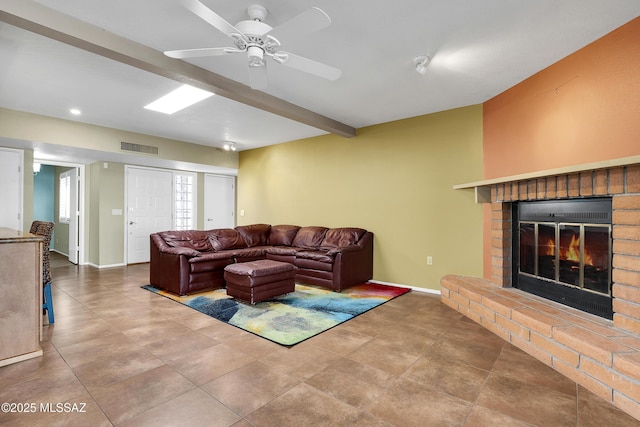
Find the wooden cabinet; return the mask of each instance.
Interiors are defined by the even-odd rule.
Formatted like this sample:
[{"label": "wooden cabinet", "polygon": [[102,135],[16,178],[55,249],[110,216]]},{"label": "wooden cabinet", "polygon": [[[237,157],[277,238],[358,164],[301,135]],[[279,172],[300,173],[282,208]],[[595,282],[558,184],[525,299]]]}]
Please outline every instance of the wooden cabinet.
[{"label": "wooden cabinet", "polygon": [[42,323],[42,237],[6,228],[0,228],[0,367],[9,364],[43,355],[40,345]]}]

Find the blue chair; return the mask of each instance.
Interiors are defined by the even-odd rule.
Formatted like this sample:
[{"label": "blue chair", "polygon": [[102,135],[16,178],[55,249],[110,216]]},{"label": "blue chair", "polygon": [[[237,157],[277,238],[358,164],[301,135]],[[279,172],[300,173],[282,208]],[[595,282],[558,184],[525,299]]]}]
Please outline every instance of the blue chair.
[{"label": "blue chair", "polygon": [[31,226],[30,233],[44,237],[42,257],[43,261],[43,267],[42,271],[43,275],[43,314],[47,313],[49,322],[49,324],[54,324],[54,312],[51,288],[50,254],[50,245],[54,224],[53,222],[37,221],[33,221]]}]

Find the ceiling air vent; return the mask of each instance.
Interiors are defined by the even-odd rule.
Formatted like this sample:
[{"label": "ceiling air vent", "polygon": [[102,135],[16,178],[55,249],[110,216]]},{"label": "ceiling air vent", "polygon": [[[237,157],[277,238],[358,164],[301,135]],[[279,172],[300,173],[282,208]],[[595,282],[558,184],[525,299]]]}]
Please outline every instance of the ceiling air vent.
[{"label": "ceiling air vent", "polygon": [[139,144],[125,142],[121,142],[121,150],[141,153],[158,155],[158,147]]}]

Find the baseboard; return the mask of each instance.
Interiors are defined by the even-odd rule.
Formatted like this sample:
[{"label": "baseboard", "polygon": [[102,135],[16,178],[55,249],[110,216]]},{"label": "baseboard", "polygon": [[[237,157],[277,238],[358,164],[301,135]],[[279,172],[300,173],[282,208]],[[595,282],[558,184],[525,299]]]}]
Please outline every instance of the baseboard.
[{"label": "baseboard", "polygon": [[51,252],[55,252],[63,256],[68,258],[69,256],[69,254],[67,253],[65,253],[55,249],[50,249]]},{"label": "baseboard", "polygon": [[[34,351],[20,355],[1,360],[0,361],[0,367],[19,362],[42,356],[43,352],[42,348]],[[4,410],[4,405],[3,408]]]},{"label": "baseboard", "polygon": [[425,288],[411,286],[400,284],[375,280],[369,280],[369,282],[377,284],[392,286],[411,289],[413,291],[433,294],[438,295],[442,294],[440,290],[429,289]]},{"label": "baseboard", "polygon": [[107,265],[99,265],[92,263],[87,263],[83,265],[86,265],[100,269],[118,267],[126,267],[126,264],[122,263]]}]

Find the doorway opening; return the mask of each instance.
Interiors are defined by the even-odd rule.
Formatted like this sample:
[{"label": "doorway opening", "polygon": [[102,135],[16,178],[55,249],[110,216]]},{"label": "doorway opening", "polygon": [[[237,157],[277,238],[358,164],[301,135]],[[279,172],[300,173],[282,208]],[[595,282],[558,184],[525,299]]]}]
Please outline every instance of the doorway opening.
[{"label": "doorway opening", "polygon": [[73,264],[84,264],[85,256],[82,243],[84,239],[84,165],[71,163],[39,159],[35,158],[33,164],[40,164],[39,172],[34,172],[34,189],[33,194],[34,220],[50,221],[55,223],[54,232],[51,243],[51,250],[63,255]]}]

